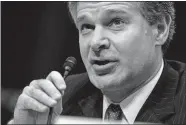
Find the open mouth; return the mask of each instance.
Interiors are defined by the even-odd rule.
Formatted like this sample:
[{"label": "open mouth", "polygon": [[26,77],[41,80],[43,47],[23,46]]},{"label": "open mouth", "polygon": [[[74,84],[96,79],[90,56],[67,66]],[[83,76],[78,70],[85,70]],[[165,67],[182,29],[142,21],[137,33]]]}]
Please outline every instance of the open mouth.
[{"label": "open mouth", "polygon": [[101,75],[103,75],[113,72],[117,66],[117,61],[115,60],[92,60],[91,63],[93,68],[96,73],[96,74]]},{"label": "open mouth", "polygon": [[98,65],[105,65],[111,62],[112,61],[105,60],[101,61],[99,60],[95,60],[93,63],[93,64]]}]

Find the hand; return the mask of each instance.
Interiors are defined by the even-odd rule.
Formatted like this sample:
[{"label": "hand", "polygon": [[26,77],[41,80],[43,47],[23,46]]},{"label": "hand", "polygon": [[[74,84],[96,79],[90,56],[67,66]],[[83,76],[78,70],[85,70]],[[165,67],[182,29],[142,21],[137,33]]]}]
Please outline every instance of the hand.
[{"label": "hand", "polygon": [[30,85],[25,87],[22,93],[19,97],[15,108],[14,115],[13,123],[16,124],[46,124],[47,122],[50,106],[54,108],[52,116],[52,121],[58,116],[61,114],[62,110],[62,97],[64,93],[66,86],[65,82],[62,76],[58,72],[54,71],[52,71],[47,77],[46,79],[34,80],[30,83]]}]

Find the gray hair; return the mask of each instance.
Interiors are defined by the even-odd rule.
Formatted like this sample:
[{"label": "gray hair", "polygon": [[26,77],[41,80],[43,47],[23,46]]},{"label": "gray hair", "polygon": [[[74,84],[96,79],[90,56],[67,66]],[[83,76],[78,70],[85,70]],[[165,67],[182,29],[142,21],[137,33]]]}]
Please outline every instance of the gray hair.
[{"label": "gray hair", "polygon": [[[169,34],[166,42],[162,47],[162,52],[164,53],[166,52],[175,32],[175,13],[174,2],[166,1],[153,1],[145,2],[141,1],[140,4],[141,5],[140,8],[142,16],[148,21],[149,25],[151,25],[155,24],[163,18],[164,18],[168,15],[170,16],[172,20],[170,25]],[[75,24],[76,23],[76,19],[75,21],[77,14],[76,15],[77,7],[77,3],[79,2],[68,2],[68,7],[72,18]]]}]

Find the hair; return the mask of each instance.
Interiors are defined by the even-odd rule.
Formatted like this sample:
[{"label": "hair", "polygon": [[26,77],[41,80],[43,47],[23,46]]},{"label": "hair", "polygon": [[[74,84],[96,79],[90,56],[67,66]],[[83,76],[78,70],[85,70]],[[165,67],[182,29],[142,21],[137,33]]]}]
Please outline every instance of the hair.
[{"label": "hair", "polygon": [[[149,24],[149,25],[153,25],[157,23],[159,21],[164,18],[167,19],[166,16],[170,16],[172,21],[171,22],[169,30],[169,34],[167,39],[165,43],[162,47],[162,51],[164,54],[167,50],[169,46],[175,32],[175,26],[176,28],[175,21],[175,13],[174,2],[166,1],[151,1],[145,2],[141,1],[140,4],[140,9],[142,16],[146,19]],[[72,18],[75,24],[76,23],[76,19],[77,13],[76,15],[77,7],[78,2],[68,2],[68,7]]]}]

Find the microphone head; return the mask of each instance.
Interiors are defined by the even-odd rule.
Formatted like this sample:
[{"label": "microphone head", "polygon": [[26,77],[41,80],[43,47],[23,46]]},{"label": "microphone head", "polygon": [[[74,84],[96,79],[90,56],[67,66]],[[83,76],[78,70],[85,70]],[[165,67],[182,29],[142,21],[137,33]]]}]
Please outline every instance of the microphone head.
[{"label": "microphone head", "polygon": [[73,57],[68,57],[65,61],[64,65],[63,66],[64,69],[66,70],[70,70],[75,67],[75,66],[77,63],[76,59]]}]

